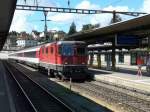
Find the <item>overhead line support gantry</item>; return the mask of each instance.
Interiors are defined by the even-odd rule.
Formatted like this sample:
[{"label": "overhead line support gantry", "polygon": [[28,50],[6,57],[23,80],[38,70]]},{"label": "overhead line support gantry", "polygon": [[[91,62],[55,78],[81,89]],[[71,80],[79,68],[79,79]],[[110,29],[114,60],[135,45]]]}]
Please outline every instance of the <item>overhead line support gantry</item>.
[{"label": "overhead line support gantry", "polygon": [[[38,6],[24,5],[16,5],[16,10],[21,10],[36,11],[40,11],[44,12],[42,11],[53,12],[66,13],[70,13],[85,14],[93,14],[108,13],[114,13],[114,11],[110,11],[98,10],[82,9],[68,8],[53,7]],[[145,14],[147,13],[139,12],[127,12],[115,11],[115,13],[127,15],[134,16],[139,16],[141,14]]]}]

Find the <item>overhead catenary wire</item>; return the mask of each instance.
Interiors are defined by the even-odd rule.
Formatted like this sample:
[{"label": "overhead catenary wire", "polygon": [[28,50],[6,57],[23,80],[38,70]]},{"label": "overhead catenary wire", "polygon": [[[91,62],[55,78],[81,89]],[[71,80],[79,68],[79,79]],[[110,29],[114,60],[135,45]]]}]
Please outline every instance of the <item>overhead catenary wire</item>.
[{"label": "overhead catenary wire", "polygon": [[70,0],[68,0],[68,6],[70,9]]},{"label": "overhead catenary wire", "polygon": [[105,5],[104,7],[105,7],[116,4],[122,2],[122,0],[117,0],[115,1],[114,1],[110,3]]}]

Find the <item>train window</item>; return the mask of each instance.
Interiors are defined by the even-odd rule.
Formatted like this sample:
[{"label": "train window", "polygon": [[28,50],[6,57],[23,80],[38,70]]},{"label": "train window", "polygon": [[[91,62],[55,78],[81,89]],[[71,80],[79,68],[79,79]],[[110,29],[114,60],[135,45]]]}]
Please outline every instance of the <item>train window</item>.
[{"label": "train window", "polygon": [[30,57],[35,58],[36,56],[36,51],[33,51],[29,52],[25,52],[24,55],[26,57]]},{"label": "train window", "polygon": [[119,52],[118,59],[119,63],[124,63],[124,54],[120,53]]},{"label": "train window", "polygon": [[51,47],[51,54],[53,54],[53,47]]},{"label": "train window", "polygon": [[48,46],[46,49],[46,54],[48,54]]},{"label": "train window", "polygon": [[24,56],[27,57],[28,57],[28,53],[26,52],[24,52]]}]

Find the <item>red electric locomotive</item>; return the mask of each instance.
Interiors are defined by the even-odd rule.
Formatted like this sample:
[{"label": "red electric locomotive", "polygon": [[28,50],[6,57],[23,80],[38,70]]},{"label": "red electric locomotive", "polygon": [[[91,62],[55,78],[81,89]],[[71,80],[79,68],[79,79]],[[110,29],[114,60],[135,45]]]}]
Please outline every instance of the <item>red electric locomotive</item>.
[{"label": "red electric locomotive", "polygon": [[57,41],[59,42],[55,42],[51,43],[41,46],[39,53],[39,66],[48,69],[48,74],[52,75],[53,74],[58,76],[62,78],[83,79],[87,76],[85,76],[85,72],[87,71],[87,54],[86,45],[84,42],[78,41]]},{"label": "red electric locomotive", "polygon": [[41,70],[45,69],[48,70],[48,75],[54,75],[56,76],[65,79],[63,78],[69,79],[67,78],[78,79],[85,79],[86,77],[85,73],[87,70],[87,52],[86,45],[84,42],[80,41],[57,41],[55,42],[54,42],[31,48],[26,49],[19,51],[16,52],[9,55],[9,58],[20,62],[24,62],[31,65],[31,64],[35,66],[36,65]]}]

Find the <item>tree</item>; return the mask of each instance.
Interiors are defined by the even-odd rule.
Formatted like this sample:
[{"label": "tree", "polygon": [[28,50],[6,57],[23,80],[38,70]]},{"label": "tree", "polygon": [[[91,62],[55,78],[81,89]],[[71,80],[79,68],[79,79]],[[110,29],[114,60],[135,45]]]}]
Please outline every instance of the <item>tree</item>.
[{"label": "tree", "polygon": [[10,33],[9,31],[9,35],[16,35],[16,37],[19,33],[15,31],[11,31]]},{"label": "tree", "polygon": [[117,13],[115,16],[115,21],[114,18],[111,19],[110,24],[122,21],[122,19]]},{"label": "tree", "polygon": [[83,25],[82,30],[83,31],[92,29],[92,24],[85,24],[87,25]]},{"label": "tree", "polygon": [[68,35],[71,35],[77,32],[76,30],[76,26],[74,22],[72,22],[72,23],[69,30]]}]

